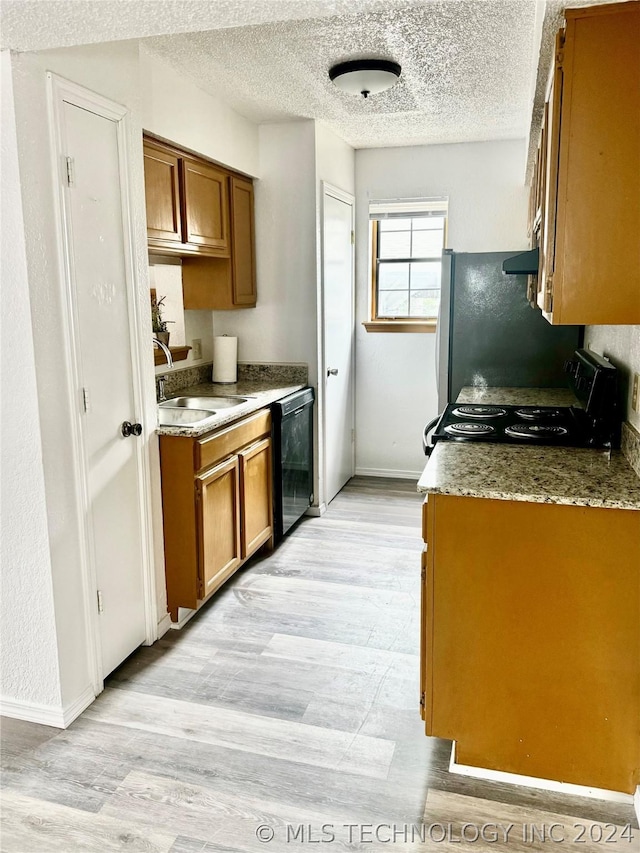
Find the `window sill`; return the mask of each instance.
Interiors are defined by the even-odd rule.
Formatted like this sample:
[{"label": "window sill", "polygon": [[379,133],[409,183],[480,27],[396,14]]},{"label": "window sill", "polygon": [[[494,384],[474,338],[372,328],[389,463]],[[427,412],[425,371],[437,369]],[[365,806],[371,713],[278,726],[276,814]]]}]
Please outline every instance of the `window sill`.
[{"label": "window sill", "polygon": [[419,333],[435,333],[438,322],[434,319],[416,321],[416,320],[390,320],[380,320],[364,321],[362,324],[368,332]]}]

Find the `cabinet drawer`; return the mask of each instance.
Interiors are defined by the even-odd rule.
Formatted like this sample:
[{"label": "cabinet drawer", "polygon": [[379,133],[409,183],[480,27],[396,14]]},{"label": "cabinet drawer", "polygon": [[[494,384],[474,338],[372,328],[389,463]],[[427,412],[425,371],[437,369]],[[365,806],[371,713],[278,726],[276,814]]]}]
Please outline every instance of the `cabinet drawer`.
[{"label": "cabinet drawer", "polygon": [[261,410],[252,416],[238,423],[232,425],[210,436],[197,441],[194,450],[194,465],[197,472],[205,469],[226,457],[237,452],[246,445],[270,433],[271,429],[271,415],[269,410]]}]

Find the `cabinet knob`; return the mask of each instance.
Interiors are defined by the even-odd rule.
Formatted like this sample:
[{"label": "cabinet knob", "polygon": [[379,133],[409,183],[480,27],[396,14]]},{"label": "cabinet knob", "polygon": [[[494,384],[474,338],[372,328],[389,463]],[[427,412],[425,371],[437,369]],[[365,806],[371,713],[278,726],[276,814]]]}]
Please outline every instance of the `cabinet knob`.
[{"label": "cabinet knob", "polygon": [[122,436],[127,437],[134,436],[139,437],[142,433],[142,425],[139,423],[132,423],[128,421],[124,421],[121,427]]},{"label": "cabinet knob", "polygon": [[328,368],[327,371],[327,376],[334,376],[338,375],[338,369],[336,368]]}]

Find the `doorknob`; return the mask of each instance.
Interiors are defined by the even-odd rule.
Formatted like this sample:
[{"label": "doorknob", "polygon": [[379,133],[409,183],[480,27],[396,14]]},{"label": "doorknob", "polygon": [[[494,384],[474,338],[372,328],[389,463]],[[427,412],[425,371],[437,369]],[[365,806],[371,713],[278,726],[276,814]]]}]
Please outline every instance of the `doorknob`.
[{"label": "doorknob", "polygon": [[126,421],[122,424],[121,429],[122,435],[125,437],[134,436],[139,437],[142,433],[142,425],[139,423],[133,423]]},{"label": "doorknob", "polygon": [[335,376],[338,375],[338,369],[336,368],[328,368],[327,371],[327,376],[331,376],[331,375]]}]

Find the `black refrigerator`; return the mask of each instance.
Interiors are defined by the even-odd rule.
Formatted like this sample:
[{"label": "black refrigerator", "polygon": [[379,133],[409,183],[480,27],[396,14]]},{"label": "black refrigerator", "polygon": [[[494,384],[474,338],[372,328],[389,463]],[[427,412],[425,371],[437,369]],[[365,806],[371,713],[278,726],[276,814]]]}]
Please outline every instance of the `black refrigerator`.
[{"label": "black refrigerator", "polygon": [[503,261],[519,252],[463,253],[445,250],[443,257],[441,302],[437,334],[436,353],[439,411],[449,402],[454,402],[463,386],[514,387],[567,387],[564,364],[582,344],[584,326],[553,326],[546,321],[539,310],[531,307],[526,299],[527,279],[526,275],[505,275],[502,271]]}]

